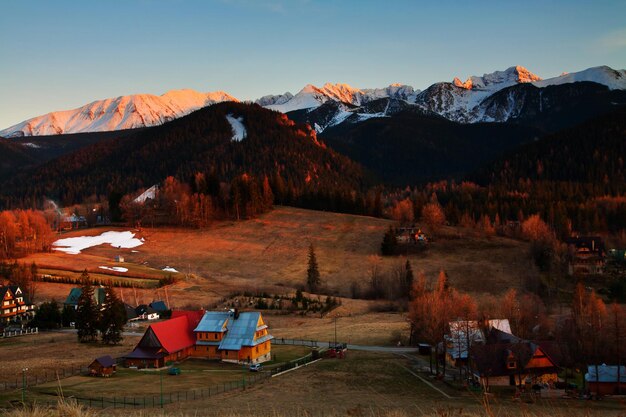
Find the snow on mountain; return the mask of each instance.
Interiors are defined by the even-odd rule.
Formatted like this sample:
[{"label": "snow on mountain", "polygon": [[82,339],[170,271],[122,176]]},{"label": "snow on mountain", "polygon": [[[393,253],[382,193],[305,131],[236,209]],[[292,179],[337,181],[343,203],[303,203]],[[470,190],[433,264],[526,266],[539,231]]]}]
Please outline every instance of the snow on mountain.
[{"label": "snow on mountain", "polygon": [[289,100],[282,103],[275,103],[264,106],[270,109],[279,111],[285,113],[298,110],[315,108],[320,106],[330,100],[343,103],[359,106],[372,101],[383,98],[393,98],[408,101],[414,99],[418,91],[416,91],[410,86],[398,84],[392,84],[386,88],[370,89],[360,89],[352,87],[347,84],[336,84],[326,83],[321,88],[313,85],[309,84]]},{"label": "snow on mountain", "polygon": [[[487,99],[508,88],[520,85],[531,84],[538,88],[582,81],[589,81],[605,85],[611,89],[626,90],[626,70],[614,70],[606,66],[596,67],[544,80],[521,66],[514,66],[502,71],[497,71],[479,76],[470,76],[464,82],[457,78],[450,82],[435,83],[424,91],[416,90],[409,85],[392,84],[385,88],[359,89],[346,84],[327,83],[320,87],[309,84],[295,95],[288,93],[261,97],[255,102],[264,107],[284,113],[303,111],[312,113],[306,119],[318,133],[329,127],[348,121],[363,120],[368,117],[380,117],[388,115],[389,111],[368,109],[367,105],[385,99],[394,103],[392,110],[413,105],[426,112],[432,112],[454,121],[465,123],[484,121],[505,121],[519,113],[524,94],[509,93],[487,103]],[[69,133],[109,131],[157,125],[182,116],[200,108],[219,102],[237,100],[224,92],[202,93],[191,90],[172,90],[160,96],[145,94],[125,96],[93,102],[77,109],[50,113],[30,119],[1,131],[0,136],[8,138]],[[237,137],[237,132],[234,123],[229,119]],[[360,117],[351,117],[358,113]]]},{"label": "snow on mountain", "polygon": [[272,105],[279,105],[284,104],[290,100],[294,97],[290,92],[286,92],[286,93],[278,95],[267,95],[260,98],[254,102],[259,105],[264,107]]},{"label": "snow on mountain", "polygon": [[415,104],[424,109],[438,114],[450,120],[465,123],[479,121],[477,109],[481,102],[495,93],[505,88],[520,84],[541,81],[540,77],[532,73],[522,66],[515,66],[502,71],[498,71],[480,76],[471,76],[463,83],[459,78],[455,78],[452,83],[443,82],[434,84],[416,96]]},{"label": "snow on mountain", "polygon": [[170,91],[160,96],[145,94],[132,95],[96,101],[76,109],[49,113],[25,121],[1,131],[0,136],[13,137],[50,135],[70,133],[110,131],[151,126],[160,124],[187,114],[200,108],[223,101],[239,101],[225,92],[201,93],[187,89]]},{"label": "snow on mountain", "polygon": [[543,88],[552,85],[557,85],[585,81],[593,82],[604,85],[613,90],[617,89],[622,90],[626,90],[626,70],[615,70],[607,66],[600,66],[598,67],[593,67],[582,71],[571,73],[565,73],[557,77],[547,79],[539,81],[533,82],[535,86]]},{"label": "snow on mountain", "polygon": [[227,121],[231,124],[231,127],[233,132],[232,141],[241,141],[247,136],[247,132],[245,127],[243,123],[243,117],[235,118],[231,113],[226,116]]}]

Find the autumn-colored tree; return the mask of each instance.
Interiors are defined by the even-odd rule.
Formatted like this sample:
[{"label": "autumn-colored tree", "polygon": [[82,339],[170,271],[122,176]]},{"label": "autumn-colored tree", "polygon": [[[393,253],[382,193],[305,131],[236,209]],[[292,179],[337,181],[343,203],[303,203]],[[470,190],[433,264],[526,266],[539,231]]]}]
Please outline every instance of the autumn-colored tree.
[{"label": "autumn-colored tree", "polygon": [[396,202],[391,209],[391,217],[395,220],[401,223],[405,224],[412,223],[414,219],[414,210],[413,203],[408,197],[406,199]]},{"label": "autumn-colored tree", "polygon": [[445,222],[446,218],[443,210],[441,206],[437,200],[434,193],[430,202],[423,207],[422,212],[422,219],[428,226],[431,233],[436,233],[439,229]]},{"label": "autumn-colored tree", "polygon": [[595,372],[598,373],[598,366],[602,358],[602,354],[607,352],[603,348],[603,340],[606,332],[612,330],[607,327],[607,311],[606,306],[600,297],[596,295],[595,290],[588,291],[580,281],[575,288],[571,311],[573,322],[576,330],[578,350],[583,355],[578,358],[582,366],[591,363],[595,364]]}]

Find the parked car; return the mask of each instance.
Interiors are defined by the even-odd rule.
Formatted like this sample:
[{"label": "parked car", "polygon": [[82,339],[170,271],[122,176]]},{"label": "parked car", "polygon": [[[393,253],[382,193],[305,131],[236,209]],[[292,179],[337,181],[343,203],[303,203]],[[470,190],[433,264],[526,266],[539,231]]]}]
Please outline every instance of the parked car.
[{"label": "parked car", "polygon": [[250,371],[253,372],[258,372],[262,370],[262,365],[258,363],[254,364],[251,364],[249,368]]},{"label": "parked car", "polygon": [[172,367],[173,368],[169,368],[168,373],[170,375],[179,375],[181,373],[180,368]]}]

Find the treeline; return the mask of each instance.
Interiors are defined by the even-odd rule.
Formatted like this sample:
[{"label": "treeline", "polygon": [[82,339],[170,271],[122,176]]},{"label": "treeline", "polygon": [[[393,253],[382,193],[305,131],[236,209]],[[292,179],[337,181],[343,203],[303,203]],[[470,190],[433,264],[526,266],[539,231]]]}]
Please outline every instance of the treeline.
[{"label": "treeline", "polygon": [[54,234],[42,212],[33,210],[21,210],[6,210],[0,212],[0,260],[5,259],[10,259],[36,252],[49,251],[54,240]]}]

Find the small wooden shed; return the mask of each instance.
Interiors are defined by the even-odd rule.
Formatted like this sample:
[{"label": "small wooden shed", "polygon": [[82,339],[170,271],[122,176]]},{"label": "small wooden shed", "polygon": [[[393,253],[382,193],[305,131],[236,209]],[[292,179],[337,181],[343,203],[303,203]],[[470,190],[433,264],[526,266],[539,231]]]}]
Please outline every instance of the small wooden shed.
[{"label": "small wooden shed", "polygon": [[89,375],[94,376],[108,377],[116,373],[116,364],[114,359],[110,355],[100,357],[96,358],[89,366]]}]

